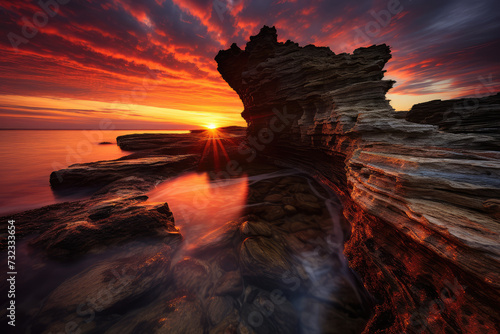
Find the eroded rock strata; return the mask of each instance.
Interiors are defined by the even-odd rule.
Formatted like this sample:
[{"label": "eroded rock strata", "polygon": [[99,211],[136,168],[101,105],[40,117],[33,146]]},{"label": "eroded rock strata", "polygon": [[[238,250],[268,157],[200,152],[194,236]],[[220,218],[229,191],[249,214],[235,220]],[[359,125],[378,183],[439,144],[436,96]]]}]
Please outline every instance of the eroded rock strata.
[{"label": "eroded rock strata", "polygon": [[[383,79],[385,65],[391,57],[389,46],[381,45],[357,49],[351,54],[334,54],[330,49],[310,45],[302,47],[293,42],[279,43],[275,28],[264,27],[257,36],[251,37],[244,50],[235,45],[217,55],[218,69],[226,81],[238,94],[244,105],[243,116],[248,124],[248,143],[239,147],[242,155],[260,152],[286,165],[301,166],[337,192],[342,198],[345,216],[352,225],[352,234],[344,249],[351,266],[361,275],[365,285],[378,301],[375,314],[364,332],[416,333],[496,333],[500,322],[498,303],[500,299],[500,163],[499,140],[481,127],[491,119],[487,102],[481,106],[481,116],[467,127],[475,131],[441,132],[436,125],[409,122],[397,115],[384,96],[394,83]],[[413,120],[427,120],[425,108],[435,109],[436,102],[415,107],[407,116]]]}]

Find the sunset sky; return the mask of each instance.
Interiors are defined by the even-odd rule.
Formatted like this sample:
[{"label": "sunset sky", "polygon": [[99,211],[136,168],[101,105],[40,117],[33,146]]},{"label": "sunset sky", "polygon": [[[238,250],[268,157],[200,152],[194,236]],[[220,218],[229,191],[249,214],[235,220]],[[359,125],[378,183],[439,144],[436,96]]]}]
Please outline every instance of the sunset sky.
[{"label": "sunset sky", "polygon": [[388,63],[386,77],[398,81],[388,95],[395,110],[408,110],[414,103],[463,96],[485,96],[500,91],[500,2],[496,0],[375,0],[371,1],[325,0],[150,0],[137,1],[117,0],[108,1],[88,0],[43,0],[39,3],[53,4],[44,13],[37,1],[0,1],[1,30],[0,47],[0,128],[67,129],[95,129],[106,119],[117,129],[189,129],[214,124],[218,126],[245,124],[240,115],[243,107],[238,97],[219,75],[214,57],[220,49],[226,49],[234,42],[243,47],[251,35],[257,34],[263,25],[277,26],[279,41],[293,40],[303,46],[310,44],[329,47],[336,53],[351,52],[358,47],[384,43],[391,45],[394,58]]}]

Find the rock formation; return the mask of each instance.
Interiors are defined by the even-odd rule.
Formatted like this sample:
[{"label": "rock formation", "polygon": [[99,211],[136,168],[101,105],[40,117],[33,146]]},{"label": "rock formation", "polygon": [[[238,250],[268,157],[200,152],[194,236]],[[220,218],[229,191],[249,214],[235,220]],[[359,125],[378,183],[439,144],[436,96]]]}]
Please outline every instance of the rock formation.
[{"label": "rock formation", "polygon": [[[490,121],[489,102],[480,107],[479,121],[471,122],[464,131],[432,121],[426,116],[443,109],[437,102],[416,106],[408,115],[408,119],[428,124],[417,124],[398,117],[384,96],[394,83],[384,79],[384,66],[391,57],[390,49],[386,44],[357,49],[351,54],[335,54],[328,48],[309,45],[304,47],[292,42],[278,43],[275,28],[264,27],[257,36],[251,37],[244,50],[233,44],[228,50],[220,51],[216,58],[219,72],[240,97],[244,105],[243,116],[248,124],[248,143],[240,146],[240,153],[261,152],[285,165],[298,166],[309,171],[341,196],[344,207],[344,215],[352,225],[352,234],[344,247],[352,268],[361,275],[365,285],[379,303],[364,333],[496,333],[500,322],[498,303],[500,299],[500,142],[482,127]],[[444,129],[459,133],[444,133],[433,124],[438,124]]]},{"label": "rock formation", "polygon": [[197,155],[184,155],[164,156],[160,157],[154,156],[132,159],[119,159],[112,161],[103,161],[72,165],[68,168],[50,173],[50,183],[53,189],[73,187],[100,187],[128,176],[147,177],[174,175],[182,171],[191,169],[199,160]]},{"label": "rock formation", "polygon": [[414,105],[406,115],[406,120],[417,123],[438,125],[440,130],[456,133],[471,133],[484,134],[495,137],[498,143],[500,139],[500,93],[495,95],[479,98],[465,98],[445,101],[437,100],[427,102]]}]

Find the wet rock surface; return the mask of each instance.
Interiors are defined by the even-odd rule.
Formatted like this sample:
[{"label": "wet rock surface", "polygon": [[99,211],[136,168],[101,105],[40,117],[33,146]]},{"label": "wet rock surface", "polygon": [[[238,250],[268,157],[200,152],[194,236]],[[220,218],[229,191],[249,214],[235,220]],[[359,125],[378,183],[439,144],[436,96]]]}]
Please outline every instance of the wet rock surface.
[{"label": "wet rock surface", "polygon": [[[344,207],[344,217],[354,226],[345,250],[351,265],[362,277],[364,283],[377,299],[379,305],[364,333],[456,333],[499,333],[500,316],[497,305],[500,298],[500,223],[496,204],[500,196],[500,143],[498,139],[498,95],[478,99],[476,108],[452,107],[465,101],[434,101],[415,106],[407,115],[408,122],[391,107],[385,95],[395,82],[383,80],[385,63],[391,58],[390,49],[386,44],[357,49],[351,54],[336,54],[329,49],[310,45],[303,47],[290,41],[279,44],[275,28],[265,27],[241,49],[235,44],[217,54],[218,69],[222,76],[239,95],[245,108],[242,114],[248,124],[249,138],[259,138],[273,130],[273,141],[262,148],[262,153],[285,166],[298,166],[308,171],[341,196]],[[306,196],[297,194],[288,198],[283,214],[276,206],[255,211],[262,219],[271,218],[279,220],[295,210],[305,215],[319,214],[317,204]],[[318,232],[293,223],[288,229],[296,231],[294,237],[299,240]],[[279,197],[272,196],[267,199],[274,205]],[[262,185],[262,191],[267,191],[267,185]]]},{"label": "wet rock surface", "polygon": [[[143,238],[159,238],[169,242],[180,242],[181,236],[173,221],[173,215],[167,205],[160,203],[153,205],[144,202],[148,199],[143,195],[149,184],[145,179],[134,177],[127,177],[111,183],[97,192],[88,199],[75,202],[67,202],[53,205],[12,215],[7,217],[18,222],[16,226],[16,237],[19,241],[26,237],[30,237],[30,245],[44,251],[47,256],[60,260],[69,260],[80,257],[87,253],[99,253],[111,246],[125,243],[131,240]],[[2,239],[2,246],[6,248],[6,239]]]},{"label": "wet rock surface", "polygon": [[50,176],[50,184],[55,189],[67,188],[98,187],[103,186],[128,176],[145,177],[151,176],[152,177],[159,176],[166,177],[175,175],[182,171],[193,169],[197,164],[199,160],[198,156],[192,154],[190,155],[162,156],[163,157],[149,157],[127,160],[122,158],[117,160],[109,161],[103,161],[81,164],[75,164],[65,169],[53,172]]}]

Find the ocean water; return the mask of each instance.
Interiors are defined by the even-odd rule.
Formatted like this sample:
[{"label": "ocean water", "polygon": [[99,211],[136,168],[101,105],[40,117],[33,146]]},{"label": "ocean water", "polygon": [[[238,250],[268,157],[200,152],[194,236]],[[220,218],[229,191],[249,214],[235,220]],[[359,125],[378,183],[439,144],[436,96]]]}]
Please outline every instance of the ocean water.
[{"label": "ocean water", "polygon": [[[49,182],[50,172],[64,168],[72,164],[115,159],[131,153],[121,150],[116,144],[116,137],[127,134],[140,133],[185,133],[189,131],[169,130],[118,130],[112,131],[90,130],[0,130],[0,215],[18,212],[60,202],[77,199],[82,196],[77,194],[65,197],[56,196],[52,191]],[[111,145],[98,145],[103,141],[111,142]]]}]

